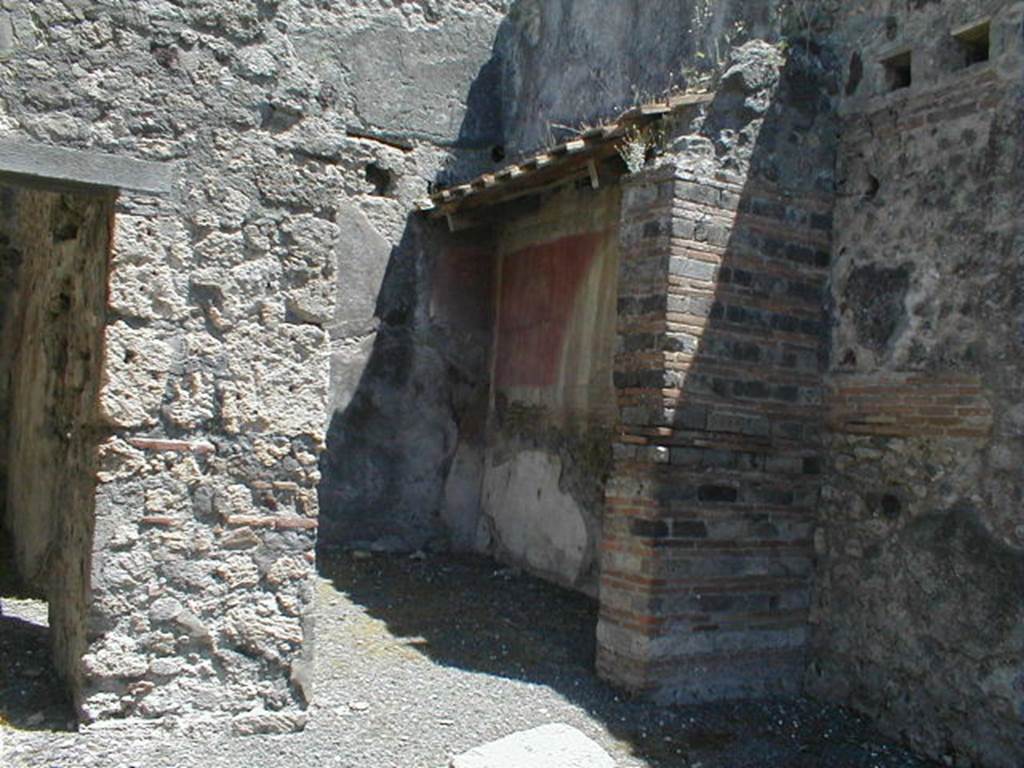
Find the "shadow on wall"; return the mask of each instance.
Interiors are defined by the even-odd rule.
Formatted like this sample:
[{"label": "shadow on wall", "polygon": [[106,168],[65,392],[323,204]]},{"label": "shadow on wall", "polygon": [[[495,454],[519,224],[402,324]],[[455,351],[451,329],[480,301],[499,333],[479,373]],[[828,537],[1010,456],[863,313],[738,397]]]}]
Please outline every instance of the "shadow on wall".
[{"label": "shadow on wall", "polygon": [[[650,213],[660,224],[639,226],[652,248],[644,263],[624,263],[620,274],[618,386],[622,421],[632,447],[620,448],[616,474],[652,489],[659,519],[638,521],[609,508],[607,545],[623,541],[640,548],[659,574],[682,587],[658,596],[643,594],[658,634],[698,633],[703,645],[738,644],[752,653],[735,669],[718,667],[725,695],[772,692],[775,688],[744,685],[745,672],[768,658],[757,653],[762,642],[782,651],[773,679],[780,691],[792,692],[802,669],[811,564],[810,544],[819,469],[820,385],[827,329],[823,318],[834,163],[834,127],[821,119],[832,112],[816,50],[794,45],[778,88],[779,52],[760,43],[727,74],[699,134],[682,137],[666,150],[681,179],[666,210],[626,211],[623,227]],[[451,471],[461,444],[482,444],[488,389],[489,321],[478,326],[437,323],[432,315],[432,277],[439,255],[458,245],[448,233],[414,213],[390,257],[374,312],[380,322],[365,369],[348,404],[333,415],[322,465],[320,551],[338,547],[399,551],[447,548],[453,535],[443,518]],[[602,598],[602,619],[620,623],[628,589],[620,589],[613,555]],[[684,673],[691,658],[685,650],[649,670],[657,678]],[[483,272],[458,290],[490,296],[491,276]],[[459,477],[470,500],[479,496],[479,474],[469,470]],[[637,329],[650,324],[653,312],[666,328],[660,335]],[[706,598],[692,598],[688,584],[703,578]],[[481,76],[492,82],[493,60]]]},{"label": "shadow on wall", "polygon": [[[332,370],[332,397],[348,400],[331,417],[327,433],[327,448],[321,459],[319,550],[353,548],[393,551],[464,549],[472,547],[479,502],[490,343],[491,250],[478,231],[461,236],[449,234],[445,226],[414,212],[409,214],[400,241],[391,248],[373,311],[375,326],[364,330],[372,339],[368,354],[337,357]],[[481,150],[486,148],[491,168],[503,160],[500,105],[501,54],[511,27],[507,20],[500,25],[490,59],[479,70],[467,93],[467,112],[434,184],[443,185],[479,172]],[[350,388],[338,384],[346,365],[363,370]],[[334,339],[334,343],[358,346],[368,339]]]},{"label": "shadow on wall", "polygon": [[[373,346],[369,353],[346,353],[334,367],[365,368],[343,406],[332,415],[321,483],[321,546],[376,543],[382,550],[443,546],[447,538],[464,548],[472,545],[474,521],[472,507],[479,494],[473,476],[481,463],[476,444],[482,437],[478,399],[487,395],[486,345],[491,341],[477,330],[430,317],[430,276],[452,239],[417,216],[411,216],[401,240],[391,251],[375,314],[380,324],[374,339],[334,339],[336,344]],[[641,93],[653,94],[687,81],[678,67],[689,62],[688,76],[703,76],[718,67],[727,47],[755,35],[775,37],[777,22],[767,4],[725,0],[709,12],[699,0],[664,0],[616,5],[613,13],[596,0],[517,0],[497,30],[491,58],[482,66],[467,91],[467,109],[445,166],[434,183],[444,185],[477,173],[481,148],[489,148],[493,167],[503,164],[504,156],[532,148],[546,137],[548,124],[597,119],[633,102]],[[460,287],[466,292],[490,292],[489,276],[476,276],[476,284]],[[679,34],[666,35],[663,20],[680,19]],[[448,537],[444,515],[449,513],[457,529]],[[443,509],[446,495],[456,500],[457,509]],[[593,24],[594,17],[604,17],[607,23]]]},{"label": "shadow on wall", "polygon": [[327,449],[322,459],[320,547],[350,547],[400,551],[446,547],[447,536],[441,517],[446,481],[459,441],[459,414],[464,400],[487,394],[484,376],[486,349],[475,348],[464,350],[431,323],[429,289],[433,256],[438,252],[436,226],[414,214],[409,217],[400,243],[392,249],[374,311],[379,324],[365,368],[347,406],[333,413],[327,435]]},{"label": "shadow on wall", "polygon": [[[471,507],[479,496],[477,443],[483,440],[480,403],[487,395],[487,335],[463,320],[431,317],[431,276],[443,254],[460,242],[413,213],[398,244],[392,248],[373,314],[379,323],[368,357],[355,354],[341,365],[365,366],[346,403],[331,416],[320,490],[320,546],[373,546],[390,551],[445,546],[450,540],[463,548],[471,546],[475,522]],[[481,169],[472,167],[481,147],[488,146],[494,165],[503,164],[506,143],[519,152],[540,121],[593,117],[593,108],[606,111],[635,97],[619,70],[620,61],[634,61],[629,42],[645,36],[662,41],[656,51],[667,61],[645,59],[642,69],[628,76],[652,93],[670,85],[669,61],[695,60],[706,68],[710,59],[696,57],[694,51],[719,47],[728,31],[746,19],[749,32],[770,27],[764,8],[729,2],[695,27],[693,41],[684,33],[672,44],[658,36],[662,17],[696,19],[696,0],[658,0],[657,8],[625,7],[606,31],[590,25],[585,6],[519,0],[498,28],[491,58],[482,66],[467,92],[467,112],[452,146],[451,157],[435,182],[443,185]],[[559,79],[541,93],[534,90],[537,69],[559,71]],[[490,274],[473,274],[474,283],[459,289],[491,296]],[[547,41],[565,33],[575,42],[567,48]],[[595,105],[579,103],[579,94],[594,89]],[[447,530],[443,515],[452,514],[456,531]],[[444,510],[446,496],[459,508]],[[465,243],[485,252],[470,236]],[[343,339],[356,346],[366,340]]]},{"label": "shadow on wall", "polygon": [[[703,571],[710,597],[687,609],[692,590],[642,598],[659,606],[650,617],[663,635],[699,634],[711,644],[749,641],[755,664],[767,666],[773,685],[743,686],[750,656],[714,673],[721,695],[792,693],[802,671],[811,564],[810,537],[817,489],[820,382],[827,328],[823,320],[833,169],[830,98],[821,88],[821,65],[812,53],[794,51],[777,90],[778,71],[753,55],[725,80],[699,135],[685,136],[668,149],[673,174],[694,174],[668,202],[668,211],[651,211],[660,226],[623,219],[653,240],[652,262],[622,265],[619,311],[621,364],[615,383],[624,392],[623,426],[648,444],[620,457],[619,472],[650,486],[664,515],[653,521],[617,520],[619,533],[644,551],[671,580],[693,579]],[[472,434],[467,416],[488,399],[487,334],[464,326],[461,333],[433,322],[431,277],[437,255],[453,247],[451,236],[414,215],[392,254],[375,310],[380,325],[368,363],[350,403],[333,417],[323,468],[321,551],[333,545],[396,550],[445,545],[444,487],[460,441]],[[480,648],[452,645],[417,611],[397,614],[386,596],[387,582],[357,583],[332,574],[338,586],[401,634],[427,638],[416,649],[447,664],[548,684],[569,694],[581,675],[594,687],[591,653],[569,676],[545,675],[479,655]],[[651,674],[693,676],[686,645]],[[592,644],[593,612],[573,610],[578,644]],[[661,335],[631,330],[630,324],[648,325],[653,311],[666,326]],[[643,360],[656,352],[661,368],[633,366],[631,349]],[[601,608],[604,618],[618,616],[605,591]],[[490,275],[481,274],[476,289],[489,296]],[[783,647],[781,654],[760,653],[762,643]],[[679,614],[704,617],[683,627]],[[808,202],[808,208],[786,202],[787,195]],[[330,558],[322,557],[321,571],[330,576]],[[536,620],[511,615],[511,623]]]},{"label": "shadow on wall", "polygon": [[509,47],[504,51],[503,90],[502,96],[505,142],[511,154],[533,150],[543,143],[567,139],[573,126],[591,124],[672,89],[690,88],[714,75],[730,48],[754,38],[774,39],[779,21],[775,2],[752,2],[748,0],[626,0],[610,3],[605,0],[518,0],[510,9]]}]

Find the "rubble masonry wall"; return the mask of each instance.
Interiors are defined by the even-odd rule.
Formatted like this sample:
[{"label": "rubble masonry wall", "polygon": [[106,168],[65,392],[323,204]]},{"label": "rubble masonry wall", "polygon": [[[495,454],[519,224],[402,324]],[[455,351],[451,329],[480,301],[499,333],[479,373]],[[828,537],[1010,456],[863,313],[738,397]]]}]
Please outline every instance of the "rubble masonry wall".
[{"label": "rubble masonry wall", "polygon": [[[886,731],[953,765],[1018,766],[1024,757],[1024,634],[1024,538],[1021,469],[1024,464],[1024,271],[1022,164],[1024,140],[1024,4],[1017,2],[952,2],[900,6],[872,2],[840,19],[844,74],[834,253],[830,292],[833,317],[829,371],[826,380],[826,461],[816,545],[816,593],[813,609],[812,660],[805,679],[809,692],[868,712]],[[952,31],[990,20],[990,60],[968,66]],[[882,61],[903,50],[913,55],[910,87],[890,91]]]}]

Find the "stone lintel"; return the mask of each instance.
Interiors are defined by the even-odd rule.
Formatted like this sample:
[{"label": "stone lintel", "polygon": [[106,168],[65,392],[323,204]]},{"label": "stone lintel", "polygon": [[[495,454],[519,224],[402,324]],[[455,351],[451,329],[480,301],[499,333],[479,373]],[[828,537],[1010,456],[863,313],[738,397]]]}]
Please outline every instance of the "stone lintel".
[{"label": "stone lintel", "polygon": [[35,143],[18,138],[0,138],[0,179],[28,185],[60,190],[71,189],[78,191],[91,188],[126,190],[157,195],[169,195],[173,190],[174,170],[172,163],[145,161],[106,153],[65,148]]}]

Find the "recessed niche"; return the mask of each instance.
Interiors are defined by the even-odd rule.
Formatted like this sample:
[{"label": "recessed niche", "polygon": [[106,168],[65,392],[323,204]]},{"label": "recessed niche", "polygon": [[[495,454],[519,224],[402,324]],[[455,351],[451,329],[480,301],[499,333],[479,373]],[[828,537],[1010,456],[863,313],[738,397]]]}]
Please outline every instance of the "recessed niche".
[{"label": "recessed niche", "polygon": [[957,58],[958,68],[965,68],[990,61],[990,24],[988,20],[956,30],[952,34],[957,50]]},{"label": "recessed niche", "polygon": [[394,189],[394,180],[392,172],[388,169],[375,162],[371,162],[365,166],[365,178],[373,186],[373,194],[377,196],[386,196]]},{"label": "recessed niche", "polygon": [[882,496],[880,503],[880,509],[883,515],[889,519],[894,519],[898,518],[902,510],[902,504],[899,498],[892,494],[886,494]]},{"label": "recessed niche", "polygon": [[912,83],[912,54],[909,50],[891,57],[882,61],[885,73],[885,82],[886,90],[890,92],[910,87]]},{"label": "recessed niche", "polygon": [[863,60],[859,52],[854,52],[851,57],[849,67],[849,74],[846,85],[845,91],[847,96],[855,94],[863,78],[864,71]]}]

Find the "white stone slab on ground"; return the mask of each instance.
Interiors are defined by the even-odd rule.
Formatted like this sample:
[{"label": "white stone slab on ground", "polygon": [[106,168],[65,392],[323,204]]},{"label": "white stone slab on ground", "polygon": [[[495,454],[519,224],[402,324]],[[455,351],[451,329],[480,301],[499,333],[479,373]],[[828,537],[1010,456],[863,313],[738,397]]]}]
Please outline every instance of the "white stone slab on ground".
[{"label": "white stone slab on ground", "polygon": [[595,742],[580,731],[566,724],[556,723],[512,734],[503,738],[474,748],[454,758],[451,763],[451,768],[615,768],[615,761]]}]

